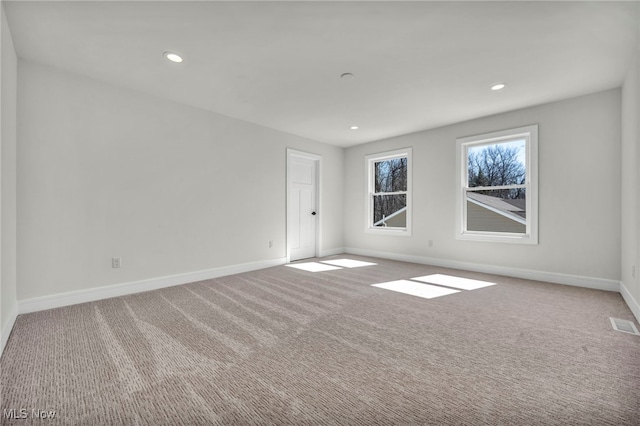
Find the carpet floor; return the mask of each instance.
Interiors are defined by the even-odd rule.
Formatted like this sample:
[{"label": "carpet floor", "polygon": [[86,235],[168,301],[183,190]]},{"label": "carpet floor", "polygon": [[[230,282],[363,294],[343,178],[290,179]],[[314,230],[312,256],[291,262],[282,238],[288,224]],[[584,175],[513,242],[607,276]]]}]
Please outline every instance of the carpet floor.
[{"label": "carpet floor", "polygon": [[[153,425],[224,425],[229,424],[362,425],[413,424],[462,425],[640,425],[640,337],[614,331],[608,317],[634,320],[620,294],[609,292],[356,256],[347,258],[376,264],[314,272],[283,266],[158,290],[19,316],[0,361],[2,424]],[[479,280],[495,284],[432,298],[417,297],[371,285],[434,274]],[[330,262],[346,256],[338,256],[314,260]]]}]

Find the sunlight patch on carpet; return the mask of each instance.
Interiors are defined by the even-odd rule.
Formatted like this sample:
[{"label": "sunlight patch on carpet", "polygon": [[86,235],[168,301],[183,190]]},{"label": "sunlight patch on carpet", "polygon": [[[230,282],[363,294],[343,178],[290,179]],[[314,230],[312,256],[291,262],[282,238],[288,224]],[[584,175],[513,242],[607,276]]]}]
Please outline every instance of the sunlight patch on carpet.
[{"label": "sunlight patch on carpet", "polygon": [[377,284],[373,284],[372,286],[384,289],[411,295],[428,299],[454,294],[460,292],[457,290],[420,283],[404,280],[395,281]]},{"label": "sunlight patch on carpet", "polygon": [[374,266],[378,264],[376,263],[368,262],[349,259],[336,259],[334,260],[323,260],[322,263],[347,268],[352,268],[368,266]]},{"label": "sunlight patch on carpet", "polygon": [[304,270],[310,272],[323,272],[333,270],[338,270],[342,268],[336,266],[328,265],[316,262],[309,262],[305,263],[293,264],[288,264],[284,266]]},{"label": "sunlight patch on carpet", "polygon": [[440,274],[431,275],[413,278],[411,279],[417,281],[450,287],[463,290],[474,290],[495,285],[496,283],[470,279]]}]

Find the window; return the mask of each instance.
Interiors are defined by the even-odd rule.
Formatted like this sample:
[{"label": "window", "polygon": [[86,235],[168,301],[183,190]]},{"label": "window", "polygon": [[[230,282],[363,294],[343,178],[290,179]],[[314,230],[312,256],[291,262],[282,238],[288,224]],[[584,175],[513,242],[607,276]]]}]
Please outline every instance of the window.
[{"label": "window", "polygon": [[366,199],[366,232],[391,235],[411,235],[411,148],[366,156],[366,180],[367,184]]},{"label": "window", "polygon": [[457,205],[457,238],[467,240],[537,244],[537,125],[458,139],[457,144],[458,184]]}]

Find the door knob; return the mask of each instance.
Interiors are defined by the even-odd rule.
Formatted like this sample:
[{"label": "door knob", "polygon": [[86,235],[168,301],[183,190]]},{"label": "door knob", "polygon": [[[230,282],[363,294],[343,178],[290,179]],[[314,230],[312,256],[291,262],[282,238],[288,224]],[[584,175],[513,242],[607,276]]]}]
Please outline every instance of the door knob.
[{"label": "door knob", "polygon": [[315,216],[317,213],[315,211],[311,213],[311,214]]}]

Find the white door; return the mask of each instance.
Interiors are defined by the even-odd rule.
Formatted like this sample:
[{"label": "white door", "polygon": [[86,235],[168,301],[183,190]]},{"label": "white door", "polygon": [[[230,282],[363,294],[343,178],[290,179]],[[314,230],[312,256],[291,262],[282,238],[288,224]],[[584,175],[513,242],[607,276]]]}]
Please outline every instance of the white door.
[{"label": "white door", "polygon": [[288,205],[288,242],[291,261],[308,258],[316,257],[316,229],[318,216],[317,207],[317,187],[316,183],[317,177],[317,160],[289,154],[288,175],[289,184]]}]

